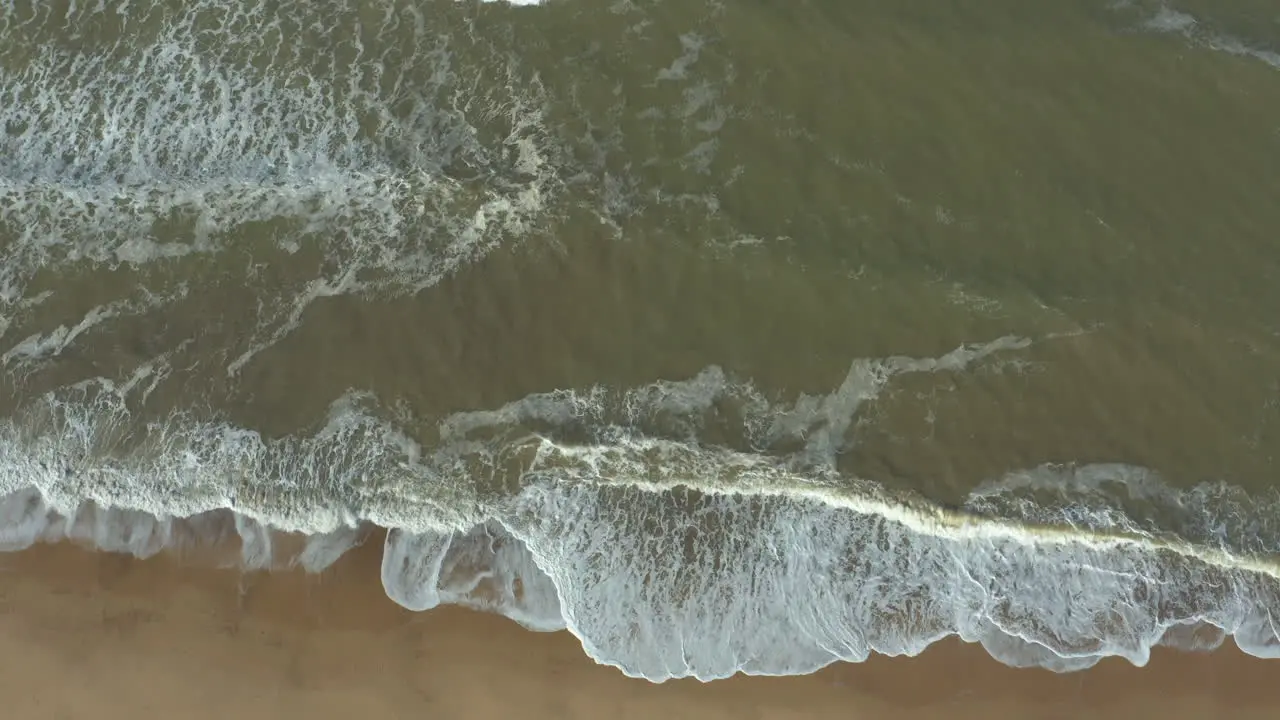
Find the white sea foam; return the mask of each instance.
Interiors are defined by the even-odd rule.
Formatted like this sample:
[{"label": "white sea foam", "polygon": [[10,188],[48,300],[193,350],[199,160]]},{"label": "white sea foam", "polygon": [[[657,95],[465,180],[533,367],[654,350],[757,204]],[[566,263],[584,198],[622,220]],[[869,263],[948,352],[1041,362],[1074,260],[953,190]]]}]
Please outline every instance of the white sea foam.
[{"label": "white sea foam", "polygon": [[1260,61],[1280,70],[1280,52],[1265,48],[1253,46],[1236,37],[1216,31],[1192,15],[1169,6],[1161,4],[1153,14],[1142,22],[1141,27],[1152,32],[1178,34],[1183,36],[1193,43],[1212,50],[1250,58]]},{"label": "white sea foam", "polygon": [[709,679],[740,672],[767,674],[806,673],[836,660],[861,661],[871,653],[914,654],[946,634],[983,644],[994,657],[1011,665],[1038,665],[1061,671],[1088,667],[1107,655],[1119,655],[1141,666],[1170,629],[1210,624],[1232,634],[1243,649],[1261,657],[1277,657],[1280,645],[1268,621],[1279,600],[1275,564],[1215,553],[1170,549],[1139,540],[1121,542],[1087,533],[1044,533],[995,521],[958,523],[956,518],[904,511],[901,505],[862,503],[862,510],[779,493],[767,499],[747,494],[696,495],[675,502],[628,488],[609,494],[587,485],[547,485],[522,495],[529,524],[517,530],[559,589],[565,621],[596,659],[653,680],[687,676]]},{"label": "white sea foam", "polygon": [[[324,0],[286,9],[270,3],[205,0],[180,5],[73,3],[63,16],[46,6],[0,14],[0,266],[0,329],[13,326],[28,312],[27,286],[42,268],[68,273],[95,268],[124,268],[138,273],[197,254],[216,255],[236,246],[248,261],[249,277],[231,281],[254,283],[253,274],[275,256],[317,247],[327,262],[293,285],[262,287],[279,297],[262,298],[260,326],[227,367],[231,373],[294,329],[307,305],[319,298],[352,292],[416,292],[538,225],[558,187],[553,146],[541,124],[541,90],[505,52],[476,45],[463,27],[448,27],[412,3],[387,2],[375,27],[356,1]],[[5,361],[56,352],[74,340],[85,323],[10,346]],[[379,43],[366,45],[352,27],[377,35]],[[458,61],[459,50],[481,56],[473,65]],[[101,309],[136,303],[138,298],[120,298]],[[166,295],[148,275],[155,302]],[[208,28],[221,28],[211,42]]]},{"label": "white sea foam", "polygon": [[[389,598],[415,611],[451,603],[500,612],[536,630],[569,629],[594,659],[647,679],[806,673],[837,660],[860,661],[871,653],[914,654],[948,634],[981,644],[1000,661],[1064,671],[1086,667],[1112,654],[1142,665],[1158,642],[1190,649],[1213,648],[1229,635],[1248,653],[1280,658],[1280,642],[1271,619],[1280,611],[1280,524],[1271,519],[1278,504],[1219,484],[1176,493],[1149,470],[1121,465],[1047,466],[1016,472],[977,489],[962,507],[947,509],[837,473],[832,453],[848,447],[852,418],[900,373],[952,373],[1020,351],[1027,341],[1007,338],[933,358],[858,360],[832,394],[780,403],[713,367],[683,382],[661,382],[627,391],[599,388],[534,395],[495,410],[454,415],[440,422],[441,447],[426,450],[370,412],[372,398],[354,393],[335,405],[328,424],[314,436],[268,440],[250,431],[184,417],[138,431],[108,387],[43,401],[0,427],[0,545],[9,550],[63,537],[140,556],[210,538],[239,537],[243,566],[325,568],[355,543],[366,520],[388,528],[381,578]],[[727,411],[742,431],[732,446],[705,446],[697,437]],[[299,551],[279,548],[273,530],[304,531],[311,536]],[[772,451],[787,439],[804,441],[800,450]]]},{"label": "white sea foam", "polygon": [[415,611],[424,611],[443,604],[457,604],[503,614],[534,630],[548,631],[565,629],[565,622],[559,606],[557,587],[539,568],[528,547],[511,536],[500,523],[491,521],[477,526],[466,532],[450,533],[410,533],[395,529],[388,533],[383,556],[382,581],[388,596],[402,606]]}]

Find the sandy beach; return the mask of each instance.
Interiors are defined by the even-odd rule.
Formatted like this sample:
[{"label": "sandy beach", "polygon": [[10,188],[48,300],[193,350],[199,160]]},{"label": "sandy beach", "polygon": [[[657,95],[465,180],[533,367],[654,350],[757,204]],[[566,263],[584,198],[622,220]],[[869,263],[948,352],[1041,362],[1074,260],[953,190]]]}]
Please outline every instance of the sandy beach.
[{"label": "sandy beach", "polygon": [[812,676],[783,678],[741,677],[710,683],[677,681],[654,685],[592,662],[569,633],[534,634],[501,617],[449,608],[413,615],[386,599],[378,583],[379,539],[374,538],[321,575],[285,572],[251,574],[195,567],[165,556],[142,560],[64,545],[45,545],[4,557],[0,588],[0,689],[9,719],[151,718],[351,718],[357,713],[384,718],[796,718],[1273,718],[1280,691],[1272,665],[1229,648],[1207,656],[1160,652],[1145,669],[1111,660],[1092,670],[1068,675],[1003,667],[975,647],[943,642],[916,658],[876,658],[864,664],[834,666]]}]

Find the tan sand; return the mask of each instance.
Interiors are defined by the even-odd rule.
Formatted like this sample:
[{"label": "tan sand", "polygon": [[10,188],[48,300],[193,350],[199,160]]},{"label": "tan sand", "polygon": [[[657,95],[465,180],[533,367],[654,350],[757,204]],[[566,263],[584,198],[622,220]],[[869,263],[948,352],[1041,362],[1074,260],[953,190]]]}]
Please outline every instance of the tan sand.
[{"label": "tan sand", "polygon": [[1162,652],[1143,670],[1115,660],[1083,673],[1064,675],[1002,667],[976,648],[947,642],[914,659],[880,658],[864,664],[832,667],[811,677],[739,678],[707,684],[687,680],[654,685],[592,662],[569,633],[534,634],[503,618],[450,608],[413,615],[385,599],[378,580],[379,542],[372,541],[319,577],[290,572],[242,576],[237,572],[183,567],[170,557],[142,561],[60,545],[40,547],[0,559],[0,715],[7,720],[57,720],[145,718],[219,719],[366,718],[678,719],[921,718],[1091,718],[1275,718],[1280,709],[1280,664],[1248,658],[1232,648],[1208,656]]}]

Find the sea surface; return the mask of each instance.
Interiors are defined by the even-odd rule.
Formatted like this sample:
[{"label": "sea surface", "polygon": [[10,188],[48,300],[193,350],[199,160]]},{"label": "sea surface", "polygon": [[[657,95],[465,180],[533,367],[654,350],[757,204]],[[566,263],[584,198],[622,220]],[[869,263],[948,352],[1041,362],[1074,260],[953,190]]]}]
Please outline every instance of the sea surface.
[{"label": "sea surface", "polygon": [[0,0],[0,547],[12,551],[59,538],[138,556],[233,541],[243,567],[322,569],[384,528],[383,584],[390,599],[415,611],[455,603],[502,613],[535,631],[570,630],[592,658],[648,680],[808,673],[834,662],[913,653],[954,634],[1010,665],[1078,671],[1112,655],[1143,665],[1156,644],[1203,651],[1231,641],[1256,657],[1280,658],[1280,10],[1265,0],[550,0],[536,5],[425,0]]}]

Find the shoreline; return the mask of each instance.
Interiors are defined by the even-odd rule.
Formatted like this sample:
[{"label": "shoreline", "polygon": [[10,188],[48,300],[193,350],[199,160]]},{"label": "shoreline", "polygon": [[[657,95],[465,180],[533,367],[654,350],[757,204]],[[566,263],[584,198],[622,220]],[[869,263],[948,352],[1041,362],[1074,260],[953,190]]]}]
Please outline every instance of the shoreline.
[{"label": "shoreline", "polygon": [[920,718],[1009,716],[1150,718],[1205,717],[1228,708],[1236,718],[1270,717],[1280,696],[1267,661],[1246,656],[1230,643],[1212,653],[1195,655],[1159,648],[1145,669],[1111,657],[1090,670],[1066,674],[1003,666],[976,647],[949,638],[914,658],[875,657],[861,664],[837,663],[809,676],[742,676],[706,683],[684,678],[655,685],[593,662],[569,632],[535,633],[503,617],[448,606],[414,614],[387,599],[378,581],[381,546],[375,533],[320,575],[289,571],[243,573],[186,563],[168,552],[142,561],[127,555],[91,551],[68,544],[44,544],[0,558],[0,689],[12,702],[13,717],[113,718],[174,711],[190,718],[347,717],[358,710],[411,718],[427,710],[434,717],[592,718],[611,714],[623,717],[775,718],[844,717],[856,706],[868,717]]}]

